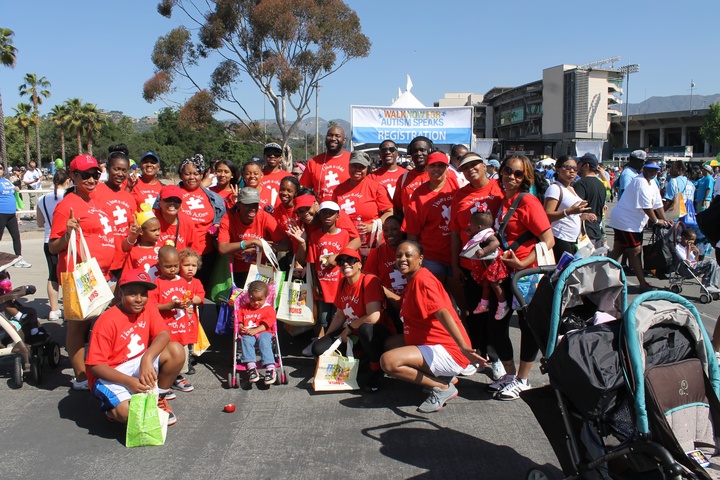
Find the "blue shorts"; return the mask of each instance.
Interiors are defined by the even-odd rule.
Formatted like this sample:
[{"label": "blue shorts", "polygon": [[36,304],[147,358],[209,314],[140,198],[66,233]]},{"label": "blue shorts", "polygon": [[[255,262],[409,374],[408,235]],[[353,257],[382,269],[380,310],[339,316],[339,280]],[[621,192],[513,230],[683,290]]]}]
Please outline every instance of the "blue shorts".
[{"label": "blue shorts", "polygon": [[[101,402],[101,410],[106,412],[114,409],[121,403],[130,399],[132,395],[126,386],[100,379],[96,379],[93,388],[93,393]],[[114,368],[122,373],[132,377],[139,378],[140,363],[143,355],[140,355]],[[159,369],[159,354],[152,362],[157,373]]]}]

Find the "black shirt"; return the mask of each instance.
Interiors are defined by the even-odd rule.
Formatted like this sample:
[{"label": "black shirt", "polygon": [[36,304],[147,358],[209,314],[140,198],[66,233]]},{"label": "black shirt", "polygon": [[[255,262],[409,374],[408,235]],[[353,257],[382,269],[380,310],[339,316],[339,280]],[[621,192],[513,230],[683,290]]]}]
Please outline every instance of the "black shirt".
[{"label": "black shirt", "polygon": [[592,176],[585,176],[572,185],[579,197],[587,201],[590,208],[589,213],[594,213],[597,217],[597,221],[593,222],[585,221],[584,224],[588,237],[593,240],[598,240],[602,239],[601,221],[603,217],[603,211],[606,200],[606,190],[604,185],[599,178]]}]

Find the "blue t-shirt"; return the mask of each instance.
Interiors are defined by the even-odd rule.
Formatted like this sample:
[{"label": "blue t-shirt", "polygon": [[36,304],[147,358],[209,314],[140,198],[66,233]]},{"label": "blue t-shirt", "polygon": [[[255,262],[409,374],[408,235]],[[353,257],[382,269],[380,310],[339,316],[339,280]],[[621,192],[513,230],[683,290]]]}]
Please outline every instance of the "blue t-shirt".
[{"label": "blue t-shirt", "polygon": [[7,178],[0,178],[0,214],[15,214],[16,210],[15,187]]},{"label": "blue t-shirt", "polygon": [[[705,175],[696,182],[695,202],[698,203],[705,201],[711,201],[714,187],[714,180],[712,175]],[[710,193],[707,195],[704,194],[709,190]]]},{"label": "blue t-shirt", "polygon": [[694,199],[695,189],[694,185],[684,176],[679,176],[669,180],[667,183],[666,191],[663,198],[667,200],[673,200],[679,191],[683,195],[686,202],[689,199]]},{"label": "blue t-shirt", "polygon": [[621,173],[617,180],[618,186],[618,201],[622,195],[622,194],[627,187],[634,178],[638,175],[637,171],[629,166],[626,166]]}]

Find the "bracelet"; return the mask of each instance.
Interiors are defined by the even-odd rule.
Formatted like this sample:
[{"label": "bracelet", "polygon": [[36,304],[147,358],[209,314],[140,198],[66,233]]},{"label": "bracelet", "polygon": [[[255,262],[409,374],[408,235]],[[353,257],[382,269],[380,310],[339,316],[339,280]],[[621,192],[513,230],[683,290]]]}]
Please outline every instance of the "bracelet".
[{"label": "bracelet", "polygon": [[246,242],[242,241],[240,243],[240,248],[243,250],[247,249],[246,248],[245,243]]},{"label": "bracelet", "polygon": [[568,216],[567,211],[567,209],[564,209],[563,211],[564,217],[567,217]]}]

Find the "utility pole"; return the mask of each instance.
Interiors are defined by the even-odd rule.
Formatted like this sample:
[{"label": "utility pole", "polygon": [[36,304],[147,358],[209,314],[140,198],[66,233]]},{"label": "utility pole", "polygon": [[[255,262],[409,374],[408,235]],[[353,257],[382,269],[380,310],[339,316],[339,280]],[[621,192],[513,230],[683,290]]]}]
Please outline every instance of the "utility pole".
[{"label": "utility pole", "polygon": [[[629,119],[629,80],[630,74],[639,72],[639,64],[628,64],[630,65],[623,66],[619,68],[619,71],[625,74],[626,78],[625,101],[625,125],[624,144],[624,148],[628,148]],[[641,147],[644,145],[639,145],[637,146]]]}]

